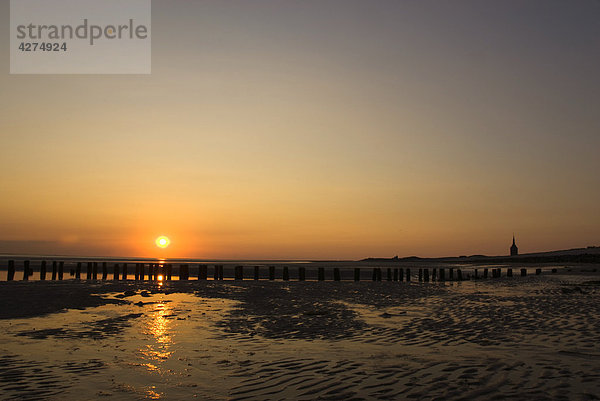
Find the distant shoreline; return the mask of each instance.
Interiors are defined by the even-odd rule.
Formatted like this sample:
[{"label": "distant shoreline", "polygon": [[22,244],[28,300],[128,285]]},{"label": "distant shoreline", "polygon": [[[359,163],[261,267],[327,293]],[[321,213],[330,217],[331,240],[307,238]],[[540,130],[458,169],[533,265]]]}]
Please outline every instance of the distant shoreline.
[{"label": "distant shoreline", "polygon": [[513,256],[495,256],[477,255],[453,257],[425,258],[414,256],[400,258],[396,257],[392,258],[369,258],[361,260],[361,262],[378,262],[382,263],[419,262],[454,263],[504,263],[508,264],[513,263],[600,263],[600,247],[595,246],[591,246],[586,248],[578,248],[525,254]]},{"label": "distant shoreline", "polygon": [[120,263],[147,263],[162,262],[187,264],[191,263],[198,264],[222,264],[265,265],[270,264],[274,265],[297,264],[324,265],[343,265],[387,264],[427,263],[452,264],[479,264],[483,263],[500,264],[526,263],[530,264],[547,263],[576,263],[595,264],[600,263],[600,247],[592,246],[592,247],[523,254],[515,256],[493,256],[481,255],[437,257],[422,257],[416,256],[385,258],[372,257],[359,260],[342,260],[274,259],[212,259],[190,258],[162,258],[140,257],[98,256],[64,255],[18,254],[0,253],[0,261],[14,260],[19,261],[27,260],[34,261],[49,260],[47,261],[57,260],[74,262],[101,261]]}]

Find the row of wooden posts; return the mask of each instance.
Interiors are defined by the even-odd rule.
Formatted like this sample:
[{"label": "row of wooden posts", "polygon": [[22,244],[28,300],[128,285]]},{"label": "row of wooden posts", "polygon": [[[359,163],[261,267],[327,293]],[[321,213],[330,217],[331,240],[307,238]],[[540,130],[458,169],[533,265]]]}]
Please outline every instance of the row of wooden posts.
[{"label": "row of wooden posts", "polygon": [[[464,275],[462,269],[447,268],[418,268],[418,282],[441,281],[459,281],[482,278],[486,279],[489,277],[489,268],[484,268],[482,277],[478,275],[478,269],[473,269],[473,276],[468,274]],[[148,263],[136,263],[133,276],[135,281],[159,281],[172,279],[173,264]],[[100,273],[102,280],[108,280],[109,267],[107,262],[87,262],[85,276],[86,280],[97,280]],[[411,281],[411,268],[386,268],[386,281]],[[113,274],[113,280],[128,280],[130,266],[126,263],[115,263],[112,270]],[[64,274],[64,261],[52,261],[51,280],[63,280]],[[179,280],[190,280],[190,265],[182,263],[179,267]],[[213,272],[213,280],[224,280],[224,265],[214,265]],[[26,260],[23,264],[23,280],[28,280],[33,273],[30,262]],[[208,280],[208,265],[198,265],[198,280]],[[13,281],[16,272],[14,260],[9,260],[8,265],[7,281]],[[75,269],[69,272],[77,279],[81,279],[84,262],[77,262]],[[372,272],[372,281],[382,281],[383,268],[373,267]],[[235,266],[234,273],[234,280],[244,280],[244,266]],[[40,268],[40,280],[46,280],[48,265],[46,261],[41,261]],[[298,267],[298,281],[306,281],[306,267]],[[290,281],[289,267],[283,265],[282,276],[283,281]],[[325,267],[317,267],[318,281],[325,281]],[[502,277],[502,268],[492,268],[490,277],[495,278]],[[341,281],[341,273],[340,268],[333,268],[333,281]],[[253,266],[253,280],[260,280],[260,266]],[[275,280],[276,266],[268,266],[269,280]],[[361,268],[356,267],[354,271],[354,281],[361,281]],[[506,277],[513,277],[513,268],[506,268]],[[521,268],[520,276],[527,276],[527,269]],[[542,271],[538,268],[535,273],[539,275]],[[552,269],[552,273],[556,273],[556,269]]]}]

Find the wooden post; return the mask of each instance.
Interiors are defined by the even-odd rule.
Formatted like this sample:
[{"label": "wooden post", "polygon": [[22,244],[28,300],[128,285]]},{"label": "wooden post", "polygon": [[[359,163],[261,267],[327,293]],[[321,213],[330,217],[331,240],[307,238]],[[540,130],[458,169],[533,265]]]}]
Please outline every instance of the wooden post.
[{"label": "wooden post", "polygon": [[423,281],[423,269],[421,268],[419,268],[418,277],[418,281],[421,282]]},{"label": "wooden post", "polygon": [[57,274],[58,270],[57,265],[57,261],[53,261],[52,264],[52,269],[51,280],[53,281],[57,279]]},{"label": "wooden post", "polygon": [[140,263],[139,270],[140,268],[139,275],[139,280],[144,282],[146,273],[145,270],[145,263]]},{"label": "wooden post", "polygon": [[113,279],[114,281],[118,281],[119,279],[119,272],[120,268],[119,264],[116,264],[115,262],[113,269]]},{"label": "wooden post", "polygon": [[527,269],[525,268],[521,268],[520,273],[521,271],[521,276],[524,277],[527,275]]},{"label": "wooden post", "polygon": [[269,266],[269,280],[273,281],[274,279],[275,281],[275,266]]},{"label": "wooden post", "polygon": [[377,268],[374,267],[373,269],[372,276],[372,281],[377,281]]},{"label": "wooden post", "polygon": [[354,281],[360,281],[360,268],[354,268]]},{"label": "wooden post", "polygon": [[289,270],[288,266],[284,266],[283,269],[283,280],[285,281],[289,281]]},{"label": "wooden post", "polygon": [[462,281],[463,280],[462,273],[461,269],[457,269],[457,279],[458,281]]},{"label": "wooden post", "polygon": [[392,281],[392,270],[391,268],[387,268],[387,281]]},{"label": "wooden post", "polygon": [[299,281],[305,281],[306,279],[306,268],[304,267],[299,267],[298,271],[299,277]]},{"label": "wooden post", "polygon": [[399,268],[399,276],[398,278],[400,282],[403,282],[404,280],[404,270],[403,268]]},{"label": "wooden post", "polygon": [[513,275],[512,268],[508,268],[507,271],[507,277],[513,277]]},{"label": "wooden post", "polygon": [[410,268],[407,268],[406,271],[406,281],[409,282],[411,281],[411,273]]},{"label": "wooden post", "polygon": [[122,268],[122,275],[121,279],[124,280],[128,280],[128,265],[127,263],[123,263]]},{"label": "wooden post", "polygon": [[139,281],[139,275],[140,267],[140,263],[136,263],[135,265],[134,274],[134,279],[135,281]]},{"label": "wooden post", "polygon": [[399,273],[398,268],[394,268],[393,273],[393,281],[398,281],[399,275]]},{"label": "wooden post", "polygon": [[333,271],[334,277],[334,281],[341,281],[340,269],[336,267]]},{"label": "wooden post", "polygon": [[207,280],[208,272],[208,267],[205,265],[200,265],[199,268],[199,272],[198,276],[199,280]]},{"label": "wooden post", "polygon": [[86,278],[87,280],[91,280],[92,274],[92,262],[87,262],[86,267]]},{"label": "wooden post", "polygon": [[58,280],[63,280],[64,270],[64,261],[60,261],[58,264]]},{"label": "wooden post", "polygon": [[[180,280],[185,280],[185,281],[189,280],[189,267],[186,263],[186,265],[180,265]],[[164,278],[164,275],[163,276]],[[242,278],[243,280],[243,277]]]},{"label": "wooden post", "polygon": [[377,281],[382,281],[382,270],[381,268],[377,268],[376,273],[377,271]]},{"label": "wooden post", "polygon": [[14,260],[9,260],[8,262],[7,281],[12,281],[14,280],[15,270],[15,264]]},{"label": "wooden post", "polygon": [[480,278],[478,276],[478,269],[474,269],[474,278],[476,279]]},{"label": "wooden post", "polygon": [[542,270],[541,268],[537,268],[536,271],[536,275],[541,275],[542,271]]},{"label": "wooden post", "polygon": [[243,266],[236,266],[234,276],[235,280],[243,280]]},{"label": "wooden post", "polygon": [[324,269],[323,267],[319,267],[318,270],[318,281],[324,281],[325,279],[325,274]]},{"label": "wooden post", "polygon": [[483,278],[486,279],[488,278],[488,268],[484,268],[484,273]]},{"label": "wooden post", "polygon": [[[172,280],[172,268],[173,270],[172,264],[166,264],[166,262],[163,266],[163,276],[166,281]],[[191,280],[194,275],[193,271],[194,269],[194,265],[190,264],[186,264],[185,266],[185,270],[187,278],[187,280]]]},{"label": "wooden post", "polygon": [[108,269],[107,262],[102,262],[102,281],[107,280],[108,274]]},{"label": "wooden post", "polygon": [[42,262],[41,260],[40,271],[40,280],[44,281],[45,279],[46,281],[46,262],[44,259]]},{"label": "wooden post", "polygon": [[254,280],[259,280],[260,278],[260,267],[258,266],[254,266]]},{"label": "wooden post", "polygon": [[445,270],[444,268],[440,268],[439,271],[439,281],[445,281]]},{"label": "wooden post", "polygon": [[22,263],[24,263],[23,274],[23,280],[28,282],[30,273],[29,268],[30,262],[27,260],[26,260]]},{"label": "wooden post", "polygon": [[425,268],[424,271],[424,280],[425,282],[429,282],[429,268]]},{"label": "wooden post", "polygon": [[223,265],[219,265],[219,280],[224,280],[224,267]]},{"label": "wooden post", "polygon": [[218,270],[218,265],[214,265],[214,266],[213,280],[217,281],[219,276],[218,272],[219,268]]},{"label": "wooden post", "polygon": [[76,280],[80,280],[81,276],[81,272],[82,264],[81,262],[77,262],[75,274],[75,278]]},{"label": "wooden post", "polygon": [[434,282],[437,281],[437,270],[438,269],[434,268],[432,270],[432,280],[430,280]]},{"label": "wooden post", "polygon": [[[449,271],[449,280],[452,281],[454,280],[454,268],[450,268]],[[475,276],[477,276],[477,273],[475,273]]]}]

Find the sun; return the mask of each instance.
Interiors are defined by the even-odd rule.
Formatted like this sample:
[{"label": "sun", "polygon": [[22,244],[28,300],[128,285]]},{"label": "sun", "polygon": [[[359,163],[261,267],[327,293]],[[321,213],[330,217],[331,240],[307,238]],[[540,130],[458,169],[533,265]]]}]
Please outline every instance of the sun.
[{"label": "sun", "polygon": [[155,241],[157,247],[162,248],[166,248],[170,245],[170,241],[168,237],[164,236],[159,236]]}]

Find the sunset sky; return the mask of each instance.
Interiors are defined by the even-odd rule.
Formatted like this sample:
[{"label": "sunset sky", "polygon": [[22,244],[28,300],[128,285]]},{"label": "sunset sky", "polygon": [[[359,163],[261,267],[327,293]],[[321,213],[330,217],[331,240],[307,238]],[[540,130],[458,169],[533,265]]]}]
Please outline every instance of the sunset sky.
[{"label": "sunset sky", "polygon": [[[521,253],[600,244],[600,1],[504,1],[252,0],[224,1],[160,0],[152,3],[152,75],[9,75],[9,0],[0,0],[2,61],[0,71],[0,252],[118,256],[297,259],[354,259],[368,257],[507,254],[514,231]],[[170,247],[160,250],[153,241],[162,234],[171,238]]]}]

